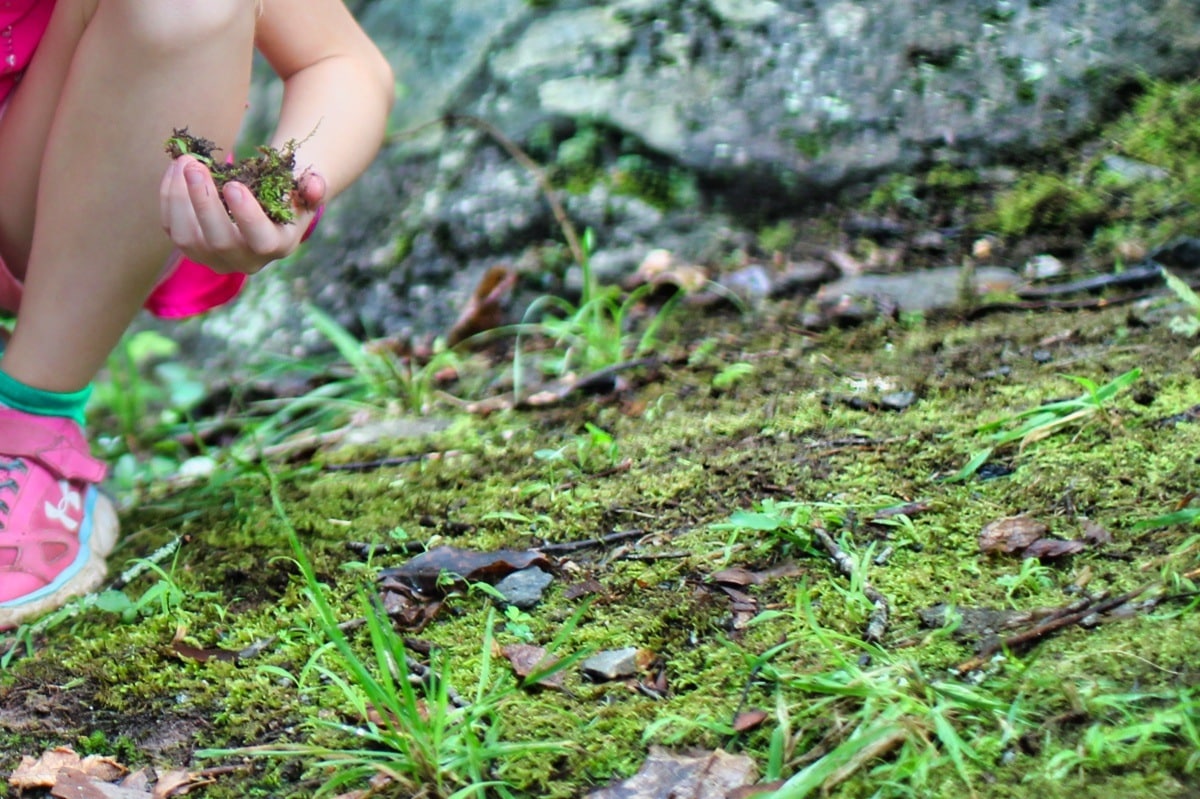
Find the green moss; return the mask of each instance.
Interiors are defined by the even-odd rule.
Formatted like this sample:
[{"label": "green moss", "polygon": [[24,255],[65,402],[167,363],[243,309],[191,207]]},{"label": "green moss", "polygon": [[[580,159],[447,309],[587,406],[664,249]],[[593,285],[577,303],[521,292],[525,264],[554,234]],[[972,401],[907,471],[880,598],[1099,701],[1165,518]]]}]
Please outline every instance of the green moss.
[{"label": "green moss", "polygon": [[1015,237],[1067,227],[1094,227],[1101,218],[1104,208],[1103,200],[1091,193],[1084,187],[1058,175],[1050,174],[1036,174],[1022,179],[1015,188],[999,197],[989,226],[1002,235]]}]

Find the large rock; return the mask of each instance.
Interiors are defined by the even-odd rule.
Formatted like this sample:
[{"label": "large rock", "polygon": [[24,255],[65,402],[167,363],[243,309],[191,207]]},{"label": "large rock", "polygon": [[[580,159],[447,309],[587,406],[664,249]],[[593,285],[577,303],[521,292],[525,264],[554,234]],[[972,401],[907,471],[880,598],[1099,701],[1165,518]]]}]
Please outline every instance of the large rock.
[{"label": "large rock", "polygon": [[[890,3],[793,0],[621,0],[599,5],[530,3],[526,0],[365,0],[352,7],[392,60],[402,85],[392,127],[400,133],[452,113],[476,115],[578,178],[566,206],[577,223],[597,231],[597,262],[619,273],[652,247],[667,247],[695,259],[718,258],[746,241],[740,222],[793,209],[850,183],[936,161],[975,166],[1014,158],[1078,134],[1116,104],[1121,92],[1142,75],[1193,75],[1200,63],[1200,4],[1185,0],[894,0]],[[532,247],[563,240],[534,178],[480,131],[432,125],[413,136],[396,136],[363,180],[338,200],[307,253],[254,279],[248,300],[199,324],[199,331],[266,350],[308,348],[295,303],[310,297],[357,332],[442,331],[482,270],[499,261],[515,262]],[[272,109],[279,92],[264,86],[254,106]],[[647,195],[637,176],[671,184]]]}]

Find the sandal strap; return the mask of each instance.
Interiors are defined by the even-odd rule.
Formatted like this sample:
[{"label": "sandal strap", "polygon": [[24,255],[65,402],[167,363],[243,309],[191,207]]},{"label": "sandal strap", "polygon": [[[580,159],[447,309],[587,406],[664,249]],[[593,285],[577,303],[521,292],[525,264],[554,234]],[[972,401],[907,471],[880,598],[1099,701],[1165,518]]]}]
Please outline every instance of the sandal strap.
[{"label": "sandal strap", "polygon": [[106,473],[105,464],[90,456],[87,443],[78,425],[71,420],[57,417],[36,417],[37,423],[31,423],[29,414],[6,408],[0,408],[0,441],[4,455],[32,459],[63,479],[97,483],[103,480]]}]

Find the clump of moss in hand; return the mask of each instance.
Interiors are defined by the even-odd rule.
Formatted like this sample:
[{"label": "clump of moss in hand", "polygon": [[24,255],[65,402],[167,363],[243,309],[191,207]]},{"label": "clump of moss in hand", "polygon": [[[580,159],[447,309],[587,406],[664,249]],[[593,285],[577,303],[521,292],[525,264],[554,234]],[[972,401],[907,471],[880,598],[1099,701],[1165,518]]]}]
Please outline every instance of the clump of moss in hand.
[{"label": "clump of moss in hand", "polygon": [[188,154],[207,166],[219,190],[228,182],[235,181],[250,189],[269,218],[276,223],[283,224],[293,222],[296,216],[292,192],[298,192],[299,186],[294,174],[295,164],[295,151],[300,142],[289,140],[279,149],[264,145],[258,148],[258,155],[231,163],[214,159],[213,154],[218,149],[213,141],[191,135],[186,128],[175,130],[166,144],[166,151],[173,159]]}]

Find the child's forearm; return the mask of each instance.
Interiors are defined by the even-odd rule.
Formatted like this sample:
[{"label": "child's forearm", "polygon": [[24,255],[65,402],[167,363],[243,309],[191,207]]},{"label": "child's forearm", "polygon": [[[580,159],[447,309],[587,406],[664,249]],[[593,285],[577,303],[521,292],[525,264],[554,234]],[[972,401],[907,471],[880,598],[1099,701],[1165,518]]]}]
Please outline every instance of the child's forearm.
[{"label": "child's forearm", "polygon": [[321,176],[326,184],[325,201],[329,200],[347,187],[366,169],[377,153],[383,141],[394,96],[394,82],[389,68],[370,59],[347,56],[332,56],[296,72],[285,79],[284,97],[279,122],[271,143],[277,147],[290,140],[297,141],[296,161],[298,174],[310,168]]}]

